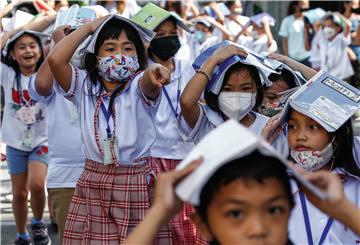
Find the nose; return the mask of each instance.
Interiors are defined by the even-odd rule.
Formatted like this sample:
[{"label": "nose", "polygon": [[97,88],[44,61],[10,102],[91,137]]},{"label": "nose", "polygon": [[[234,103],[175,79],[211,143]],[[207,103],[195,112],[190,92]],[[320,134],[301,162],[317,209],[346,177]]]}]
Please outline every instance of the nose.
[{"label": "nose", "polygon": [[307,137],[307,133],[305,129],[301,128],[299,128],[297,136],[297,141],[306,141]]},{"label": "nose", "polygon": [[266,223],[265,225],[264,217],[261,217],[257,215],[258,216],[249,217],[249,219],[247,223],[247,230],[246,228],[247,234],[248,239],[257,240],[261,240],[265,239],[268,235],[268,229]]}]

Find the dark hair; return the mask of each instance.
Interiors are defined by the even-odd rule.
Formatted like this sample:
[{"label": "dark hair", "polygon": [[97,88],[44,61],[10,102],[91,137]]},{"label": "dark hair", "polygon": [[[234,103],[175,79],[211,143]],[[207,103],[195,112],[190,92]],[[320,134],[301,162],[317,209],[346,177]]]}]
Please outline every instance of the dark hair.
[{"label": "dark hair", "polygon": [[351,119],[347,120],[340,128],[333,133],[329,133],[331,138],[335,137],[333,145],[334,145],[335,149],[333,157],[334,157],[334,168],[338,167],[343,168],[348,172],[356,176],[360,177],[360,170],[355,161],[353,154],[353,142],[354,140]]},{"label": "dark hair", "polygon": [[20,82],[21,72],[18,62],[16,60],[12,59],[11,54],[10,56],[11,51],[14,51],[15,45],[19,39],[26,35],[30,36],[35,39],[39,47],[40,51],[40,57],[37,63],[36,62],[36,66],[35,70],[37,71],[43,62],[44,61],[44,57],[43,46],[40,38],[37,36],[26,32],[20,36],[16,39],[9,43],[7,48],[7,52],[6,56],[2,56],[1,58],[2,62],[14,69],[16,76],[15,74],[16,83],[18,87],[20,86]]},{"label": "dark hair", "polygon": [[295,13],[296,12],[296,8],[297,8],[300,1],[291,1],[288,6],[288,15],[291,15]]},{"label": "dark hair", "polygon": [[297,86],[295,82],[295,78],[293,74],[289,71],[285,69],[282,69],[280,74],[273,73],[267,78],[272,82],[276,82],[277,80],[281,80],[286,82],[289,85],[289,89],[293,88]]},{"label": "dark hair", "polygon": [[226,7],[230,9],[235,3],[236,0],[228,0],[230,1],[225,1],[224,3]]},{"label": "dark hair", "polygon": [[[104,25],[97,38],[95,46],[95,54],[91,53],[86,53],[82,61],[82,65],[87,71],[91,80],[91,84],[96,86],[99,80],[101,85],[99,89],[96,93],[90,95],[100,96],[104,89],[104,85],[102,84],[102,80],[99,74],[97,65],[98,63],[96,55],[98,53],[99,49],[105,40],[113,38],[118,38],[123,31],[125,32],[129,40],[133,42],[135,46],[139,64],[139,70],[144,70],[147,65],[147,58],[144,45],[138,33],[134,28],[127,24],[122,21],[115,19],[111,19]],[[109,103],[113,104],[112,103],[117,93],[121,91],[126,84],[122,84],[114,90]],[[92,93],[92,91],[89,92]],[[112,106],[109,107],[112,108]]]},{"label": "dark hair", "polygon": [[28,13],[33,15],[37,15],[39,13],[38,11],[32,2],[24,2],[26,3],[22,3],[16,7],[16,10],[20,10]]},{"label": "dark hair", "polygon": [[[239,72],[243,70],[247,70],[250,74],[250,77],[255,81],[257,94],[256,97],[256,103],[254,107],[255,108],[257,108],[261,103],[263,99],[264,95],[264,91],[259,74],[259,73],[256,67],[251,65],[244,64],[240,62],[233,64],[227,71],[226,71],[221,89],[220,92],[227,83],[229,78],[232,73]],[[204,98],[208,106],[213,110],[219,113],[221,112],[218,105],[218,99],[219,95],[217,95],[209,91],[205,90],[204,94]]]},{"label": "dark hair", "polygon": [[172,11],[172,9],[180,16],[184,15],[183,14],[182,3],[181,1],[171,1],[167,0],[165,3],[164,9],[168,11]]},{"label": "dark hair", "polygon": [[207,211],[214,197],[222,186],[225,186],[240,178],[246,180],[256,180],[259,184],[264,184],[264,180],[270,178],[274,178],[280,182],[283,187],[291,208],[294,206],[294,202],[289,179],[286,168],[282,162],[276,158],[263,155],[257,150],[248,155],[231,161],[225,164],[216,171],[204,186],[200,194],[200,201],[199,206],[195,207],[197,212],[202,219],[206,222],[208,221],[207,215]]}]

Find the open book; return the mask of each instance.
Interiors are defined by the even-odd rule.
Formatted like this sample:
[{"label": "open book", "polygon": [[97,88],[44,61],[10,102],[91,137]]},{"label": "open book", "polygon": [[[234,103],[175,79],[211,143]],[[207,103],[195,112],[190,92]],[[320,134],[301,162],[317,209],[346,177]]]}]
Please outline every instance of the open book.
[{"label": "open book", "polygon": [[320,71],[311,79],[307,83],[303,85],[294,93],[290,96],[282,112],[280,120],[283,124],[286,120],[287,114],[290,107],[303,114],[308,116],[319,123],[322,126],[329,132],[333,132],[340,128],[356,111],[360,109],[360,91],[346,82],[323,71]]},{"label": "open book", "polygon": [[284,164],[298,181],[304,186],[313,192],[318,198],[326,199],[328,196],[308,181],[294,169],[293,164],[279,155],[273,148],[273,147],[260,137],[256,135],[248,129],[234,120],[230,119],[206,135],[177,167],[177,169],[183,169],[193,161],[203,157],[203,163],[176,186],[176,193],[179,198],[184,201],[187,201],[194,205],[198,205],[201,191],[204,186],[214,173],[223,165],[231,161],[248,155],[256,150],[260,151],[263,155],[277,158]]},{"label": "open book", "polygon": [[79,27],[96,19],[96,13],[93,9],[85,7],[79,7],[79,5],[75,4],[69,8],[65,10],[60,10],[57,15],[57,17],[55,23],[54,29],[56,29],[58,26],[67,25],[71,26],[71,29],[75,29]]}]

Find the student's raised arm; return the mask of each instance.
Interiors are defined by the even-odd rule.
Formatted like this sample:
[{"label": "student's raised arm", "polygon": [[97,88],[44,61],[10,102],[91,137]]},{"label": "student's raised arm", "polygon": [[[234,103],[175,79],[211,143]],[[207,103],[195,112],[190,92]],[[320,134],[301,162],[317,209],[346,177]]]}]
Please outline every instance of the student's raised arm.
[{"label": "student's raised arm", "polygon": [[87,24],[82,26],[78,29],[67,36],[59,43],[56,46],[50,53],[47,58],[48,63],[56,81],[57,81],[62,88],[66,92],[70,89],[72,73],[71,67],[69,63],[70,60],[77,48],[86,37],[94,32],[109,16],[104,16],[106,17],[99,18]]},{"label": "student's raised arm", "polygon": [[315,185],[324,191],[330,197],[326,200],[322,200],[317,197],[308,190],[304,188],[301,188],[307,197],[310,202],[322,211],[327,214],[331,217],[339,221],[351,229],[355,233],[360,236],[360,210],[355,204],[348,200],[344,194],[343,186],[339,178],[334,174],[328,171],[322,171],[312,172],[312,173],[301,170],[302,174],[306,178]]},{"label": "student's raised arm", "polygon": [[180,103],[182,114],[187,124],[192,128],[194,128],[199,117],[200,113],[200,109],[198,105],[198,102],[216,66],[217,65],[222,63],[230,57],[236,55],[246,56],[247,54],[243,49],[235,45],[230,45],[219,48],[202,66],[194,75],[186,86],[182,94],[180,99]]},{"label": "student's raised arm", "polygon": [[286,64],[293,69],[300,72],[307,80],[311,79],[312,77],[316,75],[317,71],[301,63],[294,60],[287,56],[275,53],[272,53],[267,56],[272,59],[277,60]]},{"label": "student's raised arm", "polygon": [[152,100],[155,100],[158,96],[163,86],[169,83],[170,81],[170,77],[171,75],[169,70],[161,64],[153,63],[145,70],[142,78],[140,82],[141,89],[146,96],[147,97]]},{"label": "student's raised arm", "polygon": [[[37,74],[35,82],[35,86],[37,93],[43,96],[47,96],[51,94],[53,86],[54,77],[52,73],[49,65],[46,59],[40,67],[37,73]],[[69,31],[69,26],[65,25],[63,26],[59,26],[52,34],[52,41],[53,39],[55,45],[63,39]]]}]

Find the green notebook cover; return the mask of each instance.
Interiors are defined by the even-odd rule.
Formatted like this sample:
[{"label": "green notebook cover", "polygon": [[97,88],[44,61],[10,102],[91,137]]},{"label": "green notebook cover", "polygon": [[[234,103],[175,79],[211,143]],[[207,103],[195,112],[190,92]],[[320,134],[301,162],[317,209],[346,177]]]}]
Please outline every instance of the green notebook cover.
[{"label": "green notebook cover", "polygon": [[173,17],[176,21],[178,25],[187,31],[189,31],[188,27],[185,25],[184,20],[183,20],[179,17],[163,9],[152,3],[147,3],[139,12],[132,17],[132,20],[138,24],[148,29],[153,31],[156,27],[169,17]]}]

